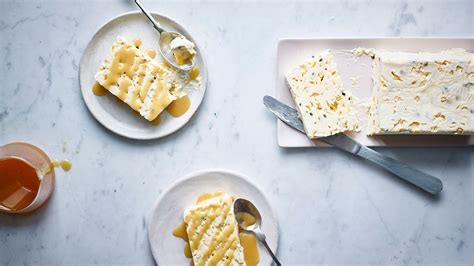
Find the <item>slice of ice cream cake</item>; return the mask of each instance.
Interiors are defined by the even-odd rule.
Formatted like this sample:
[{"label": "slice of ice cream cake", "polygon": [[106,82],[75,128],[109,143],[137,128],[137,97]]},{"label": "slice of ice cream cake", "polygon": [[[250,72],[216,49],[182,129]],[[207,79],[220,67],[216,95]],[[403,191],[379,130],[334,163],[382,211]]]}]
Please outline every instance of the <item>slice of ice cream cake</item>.
[{"label": "slice of ice cream cake", "polygon": [[238,232],[238,226],[232,209],[233,197],[225,193],[219,192],[210,197],[206,198],[200,201],[195,205],[191,207],[184,212],[184,222],[187,224],[186,229],[192,254],[194,265],[245,265],[243,249],[240,243]]},{"label": "slice of ice cream cake", "polygon": [[474,134],[474,54],[460,49],[451,50],[435,53],[413,53],[380,51],[375,53],[375,58],[373,64],[373,77],[374,85],[368,125],[368,134]]},{"label": "slice of ice cream cake", "polygon": [[113,45],[111,49],[111,53],[104,61],[95,77],[96,81],[106,89],[130,106],[134,110],[140,113],[141,116],[150,121],[154,120],[171,102],[182,96],[181,88],[176,81],[176,73],[172,71],[164,65],[156,62],[133,43],[120,37]]},{"label": "slice of ice cream cake", "polygon": [[341,132],[358,130],[359,125],[357,113],[354,102],[354,98],[349,90],[344,88],[341,76],[338,73],[337,66],[330,51],[326,50],[304,63],[297,66],[287,73],[286,78],[291,93],[308,137],[311,138],[323,137],[333,135]]}]

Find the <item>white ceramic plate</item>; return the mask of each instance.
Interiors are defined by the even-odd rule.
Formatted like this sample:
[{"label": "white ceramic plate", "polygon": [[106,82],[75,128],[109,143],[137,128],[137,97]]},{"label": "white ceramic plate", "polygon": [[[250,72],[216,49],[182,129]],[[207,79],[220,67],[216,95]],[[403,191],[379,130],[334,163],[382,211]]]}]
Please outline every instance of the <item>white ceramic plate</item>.
[{"label": "white ceramic plate", "polygon": [[[277,55],[277,98],[291,106],[295,106],[285,80],[285,75],[292,67],[305,61],[312,55],[326,49],[349,50],[359,47],[411,52],[437,52],[453,48],[462,48],[474,53],[474,39],[470,38],[459,39],[449,38],[387,38],[359,39],[284,39],[279,41]],[[474,136],[446,135],[389,135],[368,137],[365,132],[367,116],[363,107],[358,110],[361,121],[361,131],[349,135],[365,146],[441,146],[464,145],[474,145]],[[344,83],[345,87],[351,89],[352,93],[364,102],[368,102],[372,92],[371,69],[371,60],[367,57],[358,57],[348,54],[335,56],[335,60]],[[327,145],[318,141],[312,141],[302,134],[278,120],[278,142],[280,147],[322,147]]]},{"label": "white ceramic plate", "polygon": [[[262,230],[266,235],[269,246],[276,252],[278,244],[278,223],[277,218],[265,195],[242,174],[226,170],[216,169],[210,169],[192,173],[182,178],[170,187],[155,204],[150,214],[148,221],[148,235],[152,253],[158,265],[189,265],[189,260],[183,255],[184,241],[173,236],[172,232],[175,227],[182,223],[184,210],[194,203],[198,195],[207,192],[223,191],[231,194],[237,197],[243,197],[253,202],[262,214]],[[259,243],[260,262],[259,265],[270,265],[272,260],[262,245]]]},{"label": "white ceramic plate", "polygon": [[137,116],[127,104],[120,104],[116,102],[115,97],[111,94],[101,97],[94,95],[91,88],[95,82],[94,77],[101,63],[110,52],[110,48],[119,35],[131,41],[136,38],[141,38],[144,49],[154,48],[157,52],[157,60],[162,60],[158,51],[159,35],[144,15],[138,12],[132,12],[120,15],[107,22],[98,30],[89,43],[82,57],[79,72],[80,84],[83,97],[86,104],[93,116],[104,126],[117,134],[134,139],[156,139],[171,134],[185,125],[197,110],[204,96],[207,80],[207,72],[204,59],[197,43],[187,31],[178,23],[164,16],[151,12],[155,18],[165,29],[180,32],[196,44],[197,55],[196,60],[196,66],[200,69],[201,85],[199,90],[191,89],[187,91],[191,101],[191,106],[185,114],[177,118],[170,116],[165,110],[161,115],[161,123],[157,126],[151,124],[139,115]]}]

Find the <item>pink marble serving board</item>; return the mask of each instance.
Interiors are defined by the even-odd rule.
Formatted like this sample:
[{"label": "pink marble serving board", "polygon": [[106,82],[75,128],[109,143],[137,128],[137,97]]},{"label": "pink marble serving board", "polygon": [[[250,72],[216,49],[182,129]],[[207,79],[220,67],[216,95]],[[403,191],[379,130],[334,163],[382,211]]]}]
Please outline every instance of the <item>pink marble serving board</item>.
[{"label": "pink marble serving board", "polygon": [[[393,51],[418,52],[437,52],[454,48],[461,48],[474,53],[474,38],[355,38],[353,39],[283,39],[279,41],[277,53],[277,98],[290,106],[295,106],[285,81],[285,74],[294,66],[305,61],[313,55],[323,50],[329,49],[338,50],[349,50],[359,47],[381,49]],[[367,115],[365,110],[372,92],[371,69],[371,59],[366,56],[359,57],[346,53],[336,53],[335,59],[344,83],[360,101],[359,114],[361,121],[361,132],[347,133],[363,145],[376,147],[377,146],[459,146],[474,145],[474,135],[400,135],[366,136],[366,129]],[[312,141],[302,134],[278,120],[278,144],[282,147],[327,147],[327,145],[317,140]]]}]

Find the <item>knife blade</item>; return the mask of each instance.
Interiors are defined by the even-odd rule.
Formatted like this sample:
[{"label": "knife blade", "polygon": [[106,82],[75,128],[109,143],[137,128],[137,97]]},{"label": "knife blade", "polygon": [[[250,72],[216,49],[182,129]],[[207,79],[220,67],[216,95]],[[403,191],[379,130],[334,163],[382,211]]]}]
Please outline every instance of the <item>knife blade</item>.
[{"label": "knife blade", "polygon": [[[358,142],[342,133],[341,133],[330,136],[322,137],[317,139],[332,146],[370,161],[379,165],[397,176],[431,194],[437,194],[442,191],[443,185],[441,180],[429,174],[412,167],[402,162],[377,152],[359,143]],[[297,110],[281,102],[270,96],[266,95],[263,99],[264,105],[283,122],[293,128],[305,134],[304,126],[300,118]]]}]

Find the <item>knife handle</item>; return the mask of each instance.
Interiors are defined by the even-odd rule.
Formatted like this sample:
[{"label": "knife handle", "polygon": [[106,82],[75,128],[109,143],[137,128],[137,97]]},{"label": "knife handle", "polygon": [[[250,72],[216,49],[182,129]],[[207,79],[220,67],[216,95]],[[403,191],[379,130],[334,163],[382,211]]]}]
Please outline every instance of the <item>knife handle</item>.
[{"label": "knife handle", "polygon": [[429,174],[416,169],[402,162],[389,157],[379,153],[369,148],[362,146],[356,154],[361,157],[371,161],[375,163],[408,182],[420,188],[429,193],[433,194],[437,194],[443,189],[443,185],[441,180]]}]

